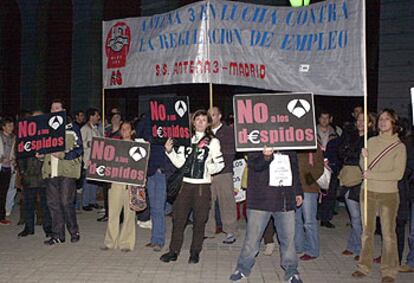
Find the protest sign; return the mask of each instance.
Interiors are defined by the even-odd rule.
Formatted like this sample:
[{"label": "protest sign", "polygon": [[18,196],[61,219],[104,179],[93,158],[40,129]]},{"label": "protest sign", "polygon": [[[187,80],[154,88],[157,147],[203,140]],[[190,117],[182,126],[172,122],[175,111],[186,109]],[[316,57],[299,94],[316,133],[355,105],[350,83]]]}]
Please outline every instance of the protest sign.
[{"label": "protest sign", "polygon": [[65,138],[66,116],[66,111],[61,111],[63,112],[52,113],[25,118],[18,121],[17,148],[17,158],[35,157],[36,153],[43,154],[57,152],[65,150]]},{"label": "protest sign", "polygon": [[185,83],[206,83],[239,85],[279,91],[301,91],[306,90],[321,95],[352,96],[364,96],[364,16],[365,12],[362,0],[326,0],[301,8],[258,5],[234,1],[208,0],[199,1],[166,13],[143,17],[130,18],[107,21],[103,23],[102,45],[103,83],[104,88],[123,88]]},{"label": "protest sign", "polygon": [[149,100],[151,131],[152,141],[160,144],[164,144],[168,138],[174,139],[176,145],[183,145],[187,146],[190,145],[191,130],[189,112],[189,97],[162,97]]},{"label": "protest sign", "polygon": [[235,199],[236,203],[244,201],[246,198],[246,193],[245,189],[247,188],[242,188],[242,182],[243,174],[247,165],[245,159],[238,159],[233,161],[233,180]]},{"label": "protest sign", "polygon": [[150,144],[145,142],[140,142],[120,140],[93,137],[91,147],[90,162],[88,165],[86,179],[112,183],[117,183],[136,186],[145,186],[150,149]]},{"label": "protest sign", "polygon": [[309,93],[266,93],[264,94],[251,94],[237,95],[233,97],[234,121],[234,126],[236,146],[236,151],[261,151],[265,145],[278,150],[315,149],[317,144],[313,94]]}]

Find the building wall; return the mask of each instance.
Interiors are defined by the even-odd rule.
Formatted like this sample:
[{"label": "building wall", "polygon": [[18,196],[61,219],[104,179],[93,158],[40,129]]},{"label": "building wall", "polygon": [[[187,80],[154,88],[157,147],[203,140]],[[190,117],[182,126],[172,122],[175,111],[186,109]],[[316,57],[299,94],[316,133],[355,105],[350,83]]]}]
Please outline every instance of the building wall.
[{"label": "building wall", "polygon": [[386,107],[395,109],[402,117],[411,117],[410,95],[409,97],[410,87],[414,87],[414,0],[381,0],[380,21],[379,50],[378,91],[378,110]]}]

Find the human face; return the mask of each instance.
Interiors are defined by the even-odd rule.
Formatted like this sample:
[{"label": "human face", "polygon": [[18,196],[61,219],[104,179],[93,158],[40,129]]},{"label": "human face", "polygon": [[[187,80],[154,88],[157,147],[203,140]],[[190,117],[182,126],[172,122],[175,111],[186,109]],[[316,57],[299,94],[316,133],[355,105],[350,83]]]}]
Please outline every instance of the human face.
[{"label": "human face", "polygon": [[85,119],[85,114],[83,112],[79,112],[76,116],[76,122],[80,123],[80,124],[84,123]]},{"label": "human face", "polygon": [[209,112],[212,118],[212,127],[215,128],[219,126],[220,125],[222,116],[219,111],[217,107],[213,107],[213,108],[209,110]]},{"label": "human face", "polygon": [[363,111],[363,108],[360,106],[358,106],[354,108],[352,116],[353,115],[356,119],[359,117],[359,113],[360,115]]},{"label": "human face", "polygon": [[207,129],[208,125],[208,117],[203,115],[198,115],[194,120],[193,124],[196,132],[203,132]]},{"label": "human face", "polygon": [[319,118],[319,125],[324,128],[328,127],[330,123],[330,115],[328,114],[321,114]]},{"label": "human face", "polygon": [[50,112],[53,113],[59,112],[64,110],[62,104],[59,102],[54,102],[56,103],[52,103]]},{"label": "human face", "polygon": [[131,140],[132,138],[132,129],[130,124],[128,123],[124,123],[121,127],[121,133],[122,139],[127,140]]},{"label": "human face", "polygon": [[111,124],[117,126],[118,128],[121,122],[121,116],[118,114],[114,114],[111,119]]},{"label": "human face", "polygon": [[364,130],[364,114],[362,113],[360,113],[357,117],[356,125],[357,129],[360,133],[362,132],[363,134]]},{"label": "human face", "polygon": [[386,112],[385,112],[381,114],[378,120],[378,128],[380,133],[383,134],[392,134],[393,132],[393,120],[391,116]]},{"label": "human face", "polygon": [[11,123],[7,123],[1,128],[3,128],[3,132],[7,135],[9,135],[13,133],[14,129],[14,124],[12,121]]},{"label": "human face", "polygon": [[94,112],[96,113],[92,116],[90,116],[90,123],[93,125],[97,125],[99,123],[100,119],[100,114],[98,112]]}]

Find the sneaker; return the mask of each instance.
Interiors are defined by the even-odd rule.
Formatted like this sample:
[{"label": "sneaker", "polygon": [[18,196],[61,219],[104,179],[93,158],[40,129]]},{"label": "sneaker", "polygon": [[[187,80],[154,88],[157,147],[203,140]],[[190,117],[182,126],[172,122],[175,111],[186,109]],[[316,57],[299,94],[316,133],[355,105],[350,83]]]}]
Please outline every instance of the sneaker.
[{"label": "sneaker", "polygon": [[275,243],[267,243],[269,244],[265,244],[265,249],[263,253],[263,254],[267,256],[271,256],[273,253],[275,249]]},{"label": "sneaker", "polygon": [[6,213],[5,213],[7,217],[11,215],[11,211],[6,211]]},{"label": "sneaker", "polygon": [[89,204],[90,207],[94,209],[101,210],[103,207],[100,205],[96,203],[94,204]]},{"label": "sneaker", "polygon": [[303,282],[299,276],[300,275],[296,274],[292,276],[288,279],[288,281],[286,282],[291,283],[303,283]]},{"label": "sneaker", "polygon": [[7,220],[3,219],[5,220],[0,220],[0,225],[6,226],[11,225],[11,221]]},{"label": "sneaker", "polygon": [[233,244],[236,240],[235,236],[233,234],[229,233],[223,241],[224,244]]},{"label": "sneaker", "polygon": [[312,256],[311,256],[307,254],[305,254],[301,256],[300,259],[300,260],[307,261],[312,260],[317,258]]},{"label": "sneaker", "polygon": [[411,267],[407,264],[403,264],[405,265],[401,265],[399,268],[399,272],[405,273],[409,273],[414,272],[414,267]]},{"label": "sneaker", "polygon": [[236,270],[230,277],[229,279],[232,281],[236,282],[246,277],[243,273],[238,270]]},{"label": "sneaker", "polygon": [[85,211],[92,211],[93,209],[89,204],[88,206],[84,206],[81,208]]},{"label": "sneaker", "polygon": [[324,222],[326,221],[321,221],[321,222],[320,226],[323,227],[329,228],[331,229],[335,228],[335,225],[328,221]]},{"label": "sneaker", "polygon": [[107,222],[108,220],[108,216],[104,215],[96,220],[99,222]]},{"label": "sneaker", "polygon": [[138,220],[137,222],[138,226],[144,229],[152,229],[152,224],[151,220],[145,221],[140,221]]},{"label": "sneaker", "polygon": [[50,246],[61,243],[64,243],[65,241],[64,239],[62,240],[58,238],[51,238],[48,240],[44,241],[45,246],[46,245],[50,245]]}]

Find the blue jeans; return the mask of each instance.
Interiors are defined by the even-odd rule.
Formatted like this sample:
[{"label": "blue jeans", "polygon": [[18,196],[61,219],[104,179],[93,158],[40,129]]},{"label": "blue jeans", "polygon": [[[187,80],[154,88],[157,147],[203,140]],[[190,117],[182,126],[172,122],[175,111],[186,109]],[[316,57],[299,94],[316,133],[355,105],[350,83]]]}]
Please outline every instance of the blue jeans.
[{"label": "blue jeans", "polygon": [[285,280],[298,273],[298,259],[296,253],[294,238],[295,230],[295,211],[281,212],[277,212],[263,211],[251,209],[247,209],[247,219],[248,219],[245,238],[236,268],[246,276],[249,276],[252,268],[255,263],[255,258],[259,250],[261,238],[266,227],[271,217],[274,217],[274,226],[277,233],[280,244],[281,262],[281,266],[285,272]]},{"label": "blue jeans", "polygon": [[410,202],[411,206],[411,211],[410,226],[408,240],[409,248],[409,252],[407,256],[407,265],[411,266],[409,267],[414,267],[414,201],[412,201]]},{"label": "blue jeans", "polygon": [[303,252],[308,255],[314,257],[318,257],[319,255],[320,244],[319,229],[319,225],[317,219],[318,193],[308,193],[304,192],[304,200],[302,206],[296,210],[295,221],[296,225],[295,232],[295,244],[296,250],[299,254]]},{"label": "blue jeans", "polygon": [[166,230],[165,217],[166,191],[166,175],[157,170],[157,172],[153,175],[148,177],[147,190],[149,199],[150,209],[150,214],[152,221],[151,239],[151,243],[157,245],[164,246],[165,242],[165,234]]},{"label": "blue jeans", "polygon": [[82,206],[87,206],[92,204],[92,205],[96,204],[96,198],[97,188],[98,186],[94,183],[90,182],[85,178],[84,182],[83,183],[83,191],[82,202]]},{"label": "blue jeans", "polygon": [[361,210],[359,202],[357,202],[348,198],[349,194],[349,190],[345,195],[345,201],[348,208],[349,213],[351,222],[352,229],[350,235],[348,239],[347,248],[346,247],[347,250],[352,252],[356,255],[360,255],[361,245],[362,227]]}]

